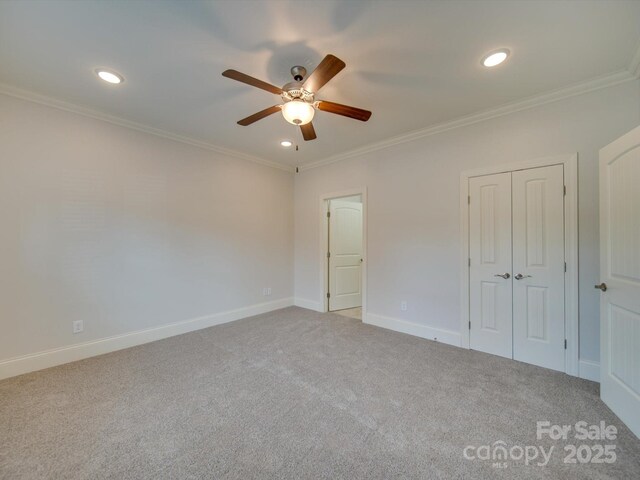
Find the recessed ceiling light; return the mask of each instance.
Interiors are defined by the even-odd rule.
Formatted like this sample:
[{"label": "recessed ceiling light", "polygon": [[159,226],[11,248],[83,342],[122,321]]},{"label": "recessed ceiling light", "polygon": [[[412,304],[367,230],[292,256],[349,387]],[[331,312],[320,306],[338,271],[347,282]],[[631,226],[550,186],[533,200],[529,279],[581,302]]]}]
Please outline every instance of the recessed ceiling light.
[{"label": "recessed ceiling light", "polygon": [[104,69],[96,69],[96,73],[100,79],[109,83],[114,84],[119,84],[123,82],[124,78],[120,75],[112,71]]},{"label": "recessed ceiling light", "polygon": [[287,140],[285,140],[280,142],[281,146],[285,147],[289,147],[292,146],[292,142]]},{"label": "recessed ceiling light", "polygon": [[501,49],[492,52],[485,56],[482,60],[482,64],[486,67],[493,67],[498,65],[502,63],[506,60],[510,53],[508,49]]}]

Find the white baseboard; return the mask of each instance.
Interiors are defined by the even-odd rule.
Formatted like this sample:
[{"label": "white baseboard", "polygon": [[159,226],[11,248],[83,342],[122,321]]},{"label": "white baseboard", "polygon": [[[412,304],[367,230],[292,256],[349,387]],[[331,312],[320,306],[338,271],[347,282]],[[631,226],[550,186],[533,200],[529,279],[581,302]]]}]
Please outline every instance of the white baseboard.
[{"label": "white baseboard", "polygon": [[319,312],[323,312],[323,306],[318,302],[302,298],[295,297],[294,301],[294,305],[303,308]]},{"label": "white baseboard", "polygon": [[0,379],[8,378],[14,376],[123,349],[213,326],[268,312],[294,305],[292,297],[259,304],[160,326],[68,346],[12,358],[0,361]]},{"label": "white baseboard", "polygon": [[585,379],[590,380],[596,382],[600,382],[600,363],[588,360],[584,360],[580,359],[579,362],[579,377]]},{"label": "white baseboard", "polygon": [[461,336],[459,332],[431,327],[399,319],[393,318],[371,313],[367,313],[364,323],[365,323],[392,330],[447,344],[459,347],[461,346]]}]

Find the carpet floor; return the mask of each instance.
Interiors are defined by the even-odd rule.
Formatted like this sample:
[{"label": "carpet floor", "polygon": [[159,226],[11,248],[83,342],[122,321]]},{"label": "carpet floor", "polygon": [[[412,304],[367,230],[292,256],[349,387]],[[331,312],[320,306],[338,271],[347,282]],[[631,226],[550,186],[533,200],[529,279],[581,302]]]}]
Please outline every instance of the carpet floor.
[{"label": "carpet floor", "polygon": [[[370,326],[353,319],[291,307],[282,310],[25,375],[0,381],[0,478],[7,479],[294,479],[487,478],[638,479],[640,472],[640,442],[598,398],[598,384],[495,356],[466,350]],[[577,441],[570,435],[567,441],[536,438],[536,421],[570,426],[582,420],[593,425],[603,421],[618,428],[615,441]],[[616,462],[564,464],[566,444],[615,444]],[[515,447],[535,447],[554,448],[547,465],[541,467],[542,455],[527,465]],[[482,445],[494,446],[501,441],[514,454],[505,460],[486,459]]]}]

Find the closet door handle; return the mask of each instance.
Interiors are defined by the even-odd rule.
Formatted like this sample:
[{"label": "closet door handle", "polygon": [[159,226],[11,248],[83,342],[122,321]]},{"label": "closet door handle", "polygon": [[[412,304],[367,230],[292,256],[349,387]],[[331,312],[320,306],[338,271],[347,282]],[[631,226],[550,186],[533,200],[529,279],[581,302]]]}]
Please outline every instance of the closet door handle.
[{"label": "closet door handle", "polygon": [[500,277],[504,279],[508,279],[510,278],[510,274],[509,273],[506,273],[502,274],[498,274],[494,275],[496,277]]},{"label": "closet door handle", "polygon": [[514,276],[514,277],[516,280],[520,280],[525,278],[529,278],[533,276],[529,275],[524,275],[520,273],[519,273]]}]

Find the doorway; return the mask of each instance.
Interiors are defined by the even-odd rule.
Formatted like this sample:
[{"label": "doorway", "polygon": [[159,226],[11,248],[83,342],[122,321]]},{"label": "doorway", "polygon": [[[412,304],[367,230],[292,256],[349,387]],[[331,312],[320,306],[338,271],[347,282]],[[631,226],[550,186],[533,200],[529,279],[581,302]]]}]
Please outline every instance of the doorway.
[{"label": "doorway", "polygon": [[364,307],[365,295],[364,291],[365,283],[365,214],[364,195],[358,191],[348,195],[336,195],[323,198],[321,202],[322,214],[322,232],[323,238],[321,244],[323,252],[323,293],[325,300],[325,312],[332,312],[347,317],[362,320]]}]

